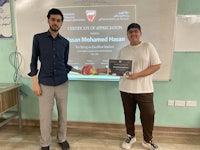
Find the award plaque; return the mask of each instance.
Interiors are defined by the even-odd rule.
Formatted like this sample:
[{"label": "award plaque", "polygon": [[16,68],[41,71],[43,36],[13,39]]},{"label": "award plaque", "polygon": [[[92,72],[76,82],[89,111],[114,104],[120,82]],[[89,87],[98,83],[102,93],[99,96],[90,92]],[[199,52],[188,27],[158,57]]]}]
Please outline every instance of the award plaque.
[{"label": "award plaque", "polygon": [[109,62],[109,66],[110,72],[109,70],[109,75],[118,76],[128,76],[132,71],[132,60],[122,60],[114,59],[110,59]]}]

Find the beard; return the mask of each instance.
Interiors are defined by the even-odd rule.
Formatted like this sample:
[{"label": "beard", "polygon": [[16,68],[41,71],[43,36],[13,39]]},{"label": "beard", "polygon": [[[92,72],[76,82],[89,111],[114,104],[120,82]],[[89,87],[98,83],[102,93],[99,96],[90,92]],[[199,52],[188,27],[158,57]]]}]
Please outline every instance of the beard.
[{"label": "beard", "polygon": [[58,32],[60,28],[58,26],[54,25],[50,26],[51,31],[56,32]]}]

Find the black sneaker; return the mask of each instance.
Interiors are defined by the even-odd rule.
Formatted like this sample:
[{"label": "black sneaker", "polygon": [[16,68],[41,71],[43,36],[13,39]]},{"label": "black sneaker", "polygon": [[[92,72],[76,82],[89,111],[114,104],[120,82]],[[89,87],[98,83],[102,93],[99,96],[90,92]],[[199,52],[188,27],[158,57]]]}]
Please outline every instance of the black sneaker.
[{"label": "black sneaker", "polygon": [[149,149],[150,150],[158,150],[158,146],[154,143],[153,144],[152,140],[148,142],[144,141],[143,140],[142,144],[144,147]]},{"label": "black sneaker", "polygon": [[68,142],[66,141],[63,142],[58,144],[61,146],[62,150],[69,150],[70,147]]},{"label": "black sneaker", "polygon": [[45,147],[41,147],[41,150],[49,150],[49,146]]}]

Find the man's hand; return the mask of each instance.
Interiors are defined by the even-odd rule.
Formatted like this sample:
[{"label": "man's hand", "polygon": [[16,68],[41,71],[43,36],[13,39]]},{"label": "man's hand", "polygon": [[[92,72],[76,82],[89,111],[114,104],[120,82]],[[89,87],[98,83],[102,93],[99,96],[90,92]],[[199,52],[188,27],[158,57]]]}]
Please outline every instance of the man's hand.
[{"label": "man's hand", "polygon": [[127,77],[127,79],[133,80],[140,77],[144,77],[152,74],[158,70],[160,69],[160,64],[156,64],[158,65],[153,65],[142,71],[137,73],[132,74]]},{"label": "man's hand", "polygon": [[130,80],[133,80],[139,77],[139,74],[135,73],[133,74],[128,75],[130,76],[125,77]]},{"label": "man's hand", "polygon": [[35,95],[40,96],[42,93],[41,87],[40,86],[35,75],[34,77],[33,75],[32,79],[33,91]]}]

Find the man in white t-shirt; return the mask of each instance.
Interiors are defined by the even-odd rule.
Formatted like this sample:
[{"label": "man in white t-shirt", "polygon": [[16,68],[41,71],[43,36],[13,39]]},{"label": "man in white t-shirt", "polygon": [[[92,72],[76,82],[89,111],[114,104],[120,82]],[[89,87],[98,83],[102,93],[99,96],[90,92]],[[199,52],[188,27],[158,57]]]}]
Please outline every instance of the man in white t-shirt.
[{"label": "man in white t-shirt", "polygon": [[120,50],[118,58],[122,60],[132,60],[133,63],[132,68],[132,73],[127,77],[121,77],[119,84],[119,88],[123,104],[127,137],[122,144],[123,149],[130,149],[133,143],[136,142],[135,131],[135,114],[137,106],[138,105],[140,112],[140,116],[141,122],[143,129],[143,140],[142,145],[150,150],[154,150],[158,149],[158,146],[152,142],[153,137],[152,135],[154,123],[154,118],[155,110],[154,112],[153,93],[153,85],[152,76],[160,67],[161,62],[159,57],[155,48],[152,44],[148,42],[144,42],[140,40],[142,34],[140,25],[136,23],[133,23],[128,26],[127,31],[127,37],[130,42],[130,44]]},{"label": "man in white t-shirt", "polygon": [[[157,52],[155,48],[152,44],[148,42],[144,42],[140,40],[142,34],[140,25],[136,23],[131,23],[127,28],[127,37],[130,42],[130,44],[125,47],[121,49],[119,54],[118,59],[125,60],[132,60],[133,65],[132,66],[132,73],[128,76],[123,76],[120,78],[119,87],[120,92],[124,110],[126,130],[127,136],[125,140],[122,144],[122,148],[127,149],[131,148],[132,144],[136,142],[135,131],[135,115],[137,106],[139,107],[140,113],[140,117],[143,129],[143,138],[142,145],[146,148],[152,150],[157,150],[158,146],[152,142],[153,136],[152,137],[154,122],[154,115],[155,115],[153,99],[153,83],[152,78],[153,74],[160,69],[161,62]],[[97,68],[97,74],[104,73],[108,72],[108,69],[104,68]]]}]

